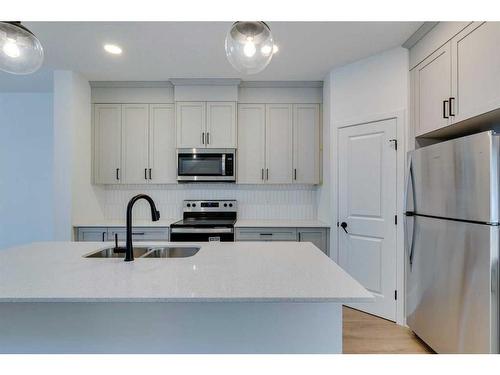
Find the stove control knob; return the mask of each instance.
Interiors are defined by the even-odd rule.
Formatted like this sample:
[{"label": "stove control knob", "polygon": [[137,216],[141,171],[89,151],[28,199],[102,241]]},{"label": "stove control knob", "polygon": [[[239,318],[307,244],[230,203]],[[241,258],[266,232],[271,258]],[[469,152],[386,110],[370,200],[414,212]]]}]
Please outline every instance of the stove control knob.
[{"label": "stove control knob", "polygon": [[231,203],[229,203],[229,207],[233,207],[233,204]]},{"label": "stove control knob", "polygon": [[224,207],[227,207],[227,203],[224,203]]},{"label": "stove control knob", "polygon": [[187,203],[187,207],[191,207],[191,204],[189,203]]},{"label": "stove control knob", "polygon": [[196,204],[194,203],[193,202],[192,207],[196,207]]}]

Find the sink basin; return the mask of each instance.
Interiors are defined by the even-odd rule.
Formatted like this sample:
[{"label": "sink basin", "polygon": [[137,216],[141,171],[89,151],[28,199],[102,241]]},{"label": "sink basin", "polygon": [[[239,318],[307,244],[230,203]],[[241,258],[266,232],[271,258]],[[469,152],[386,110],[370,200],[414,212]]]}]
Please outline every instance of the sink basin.
[{"label": "sink basin", "polygon": [[[97,251],[84,256],[86,258],[125,258],[125,249],[120,247],[117,251],[114,246],[113,248],[108,248]],[[148,247],[133,247],[133,254],[135,258],[141,257],[152,249]]]},{"label": "sink basin", "polygon": [[149,252],[142,258],[181,258],[190,257],[196,254],[200,249],[200,247],[160,247],[156,248],[151,248]]}]

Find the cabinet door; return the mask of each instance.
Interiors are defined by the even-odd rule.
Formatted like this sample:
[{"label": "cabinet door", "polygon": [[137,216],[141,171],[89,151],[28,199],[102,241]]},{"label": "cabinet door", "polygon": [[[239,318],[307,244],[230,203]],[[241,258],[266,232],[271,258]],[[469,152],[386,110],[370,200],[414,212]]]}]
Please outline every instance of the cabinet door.
[{"label": "cabinet door", "polygon": [[95,182],[101,184],[116,184],[120,183],[121,167],[121,104],[96,104],[94,107],[94,164]]},{"label": "cabinet door", "polygon": [[500,54],[498,50],[500,43],[500,22],[477,22],[472,24],[452,39],[453,95],[454,99],[452,109],[453,116],[452,120],[456,122],[500,108]]},{"label": "cabinet door", "polygon": [[84,242],[90,241],[91,242],[101,242],[107,240],[107,228],[99,227],[101,228],[78,228],[77,233],[77,241]]},{"label": "cabinet door", "polygon": [[266,182],[273,183],[292,183],[292,171],[293,167],[292,158],[292,104],[268,104],[266,107]]},{"label": "cabinet door", "polygon": [[177,148],[202,148],[206,147],[206,102],[176,102],[176,122],[177,144]]},{"label": "cabinet door", "polygon": [[206,141],[207,148],[236,148],[237,135],[236,118],[236,102],[209,102],[206,104],[207,112]]},{"label": "cabinet door", "polygon": [[149,108],[148,104],[122,104],[122,166],[123,170],[121,182],[128,184],[142,184],[147,183],[148,179],[147,171],[148,167],[149,145],[149,138],[148,134],[149,122]]},{"label": "cabinet door", "polygon": [[293,108],[293,182],[304,184],[319,184],[320,128],[319,111],[319,105],[315,104],[295,104]]},{"label": "cabinet door", "polygon": [[329,255],[327,239],[327,230],[322,228],[300,228],[297,230],[298,234],[298,238],[299,242],[310,242],[312,243],[327,255]]},{"label": "cabinet door", "polygon": [[414,103],[416,108],[415,117],[415,127],[416,135],[418,136],[449,125],[450,121],[449,116],[448,100],[451,95],[451,58],[450,43],[448,43],[432,54],[415,68],[414,84],[416,85],[413,91],[416,95]]},{"label": "cabinet door", "polygon": [[149,169],[148,174],[149,182],[154,183],[176,183],[176,153],[175,130],[175,109],[173,104],[152,104],[150,108],[149,139]]},{"label": "cabinet door", "polygon": [[236,233],[236,240],[239,241],[297,241],[297,232],[296,228],[237,228]]},{"label": "cabinet door", "polygon": [[266,110],[264,104],[240,104],[238,107],[238,139],[237,162],[237,183],[248,183],[255,184],[264,183],[265,155],[265,116]]}]

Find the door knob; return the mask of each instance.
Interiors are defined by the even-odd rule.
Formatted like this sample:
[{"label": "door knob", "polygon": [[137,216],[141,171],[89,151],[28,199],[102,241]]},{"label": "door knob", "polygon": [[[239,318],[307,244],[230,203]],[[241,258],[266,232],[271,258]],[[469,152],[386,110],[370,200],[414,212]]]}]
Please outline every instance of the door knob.
[{"label": "door knob", "polygon": [[349,233],[346,228],[347,228],[347,224],[346,222],[342,222],[340,225],[345,232],[346,233],[348,234]]}]

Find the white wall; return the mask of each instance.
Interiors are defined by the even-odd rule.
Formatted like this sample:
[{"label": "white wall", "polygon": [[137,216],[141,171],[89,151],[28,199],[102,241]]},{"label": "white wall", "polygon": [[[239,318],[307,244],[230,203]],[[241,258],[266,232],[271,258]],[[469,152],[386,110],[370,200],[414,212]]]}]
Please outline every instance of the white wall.
[{"label": "white wall", "polygon": [[72,240],[72,223],[77,220],[94,220],[98,221],[103,219],[104,188],[91,185],[91,156],[92,152],[91,101],[90,86],[88,80],[76,73],[69,71],[54,71],[54,237],[58,240]]},{"label": "white wall", "polygon": [[51,93],[0,93],[0,197],[0,249],[15,245],[34,241],[51,240],[53,235],[52,204],[53,171],[52,166],[53,155],[52,151],[53,145],[52,101],[53,97]]}]

